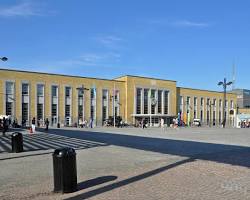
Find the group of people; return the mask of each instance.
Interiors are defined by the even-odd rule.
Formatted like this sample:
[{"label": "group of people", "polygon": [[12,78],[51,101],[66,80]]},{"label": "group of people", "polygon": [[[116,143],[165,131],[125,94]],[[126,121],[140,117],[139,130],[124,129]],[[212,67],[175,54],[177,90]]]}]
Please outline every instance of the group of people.
[{"label": "group of people", "polygon": [[1,126],[3,136],[5,136],[5,134],[7,131],[9,127],[10,122],[11,123],[8,119],[7,120],[4,116],[3,119],[0,119],[0,128]]},{"label": "group of people", "polygon": [[241,121],[240,127],[243,128],[250,128],[250,121]]},{"label": "group of people", "polygon": [[[35,133],[36,123],[36,119],[34,116],[31,123],[31,133]],[[49,121],[47,117],[44,123],[45,125],[45,130],[48,131],[49,125]],[[38,127],[40,127],[40,121],[37,122]]]}]

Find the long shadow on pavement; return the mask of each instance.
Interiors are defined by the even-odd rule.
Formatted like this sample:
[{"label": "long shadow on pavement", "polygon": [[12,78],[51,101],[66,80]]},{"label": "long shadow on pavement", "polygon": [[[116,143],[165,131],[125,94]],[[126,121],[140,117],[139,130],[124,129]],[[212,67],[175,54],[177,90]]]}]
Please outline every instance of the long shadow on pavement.
[{"label": "long shadow on pavement", "polygon": [[133,136],[129,135],[99,132],[92,132],[75,130],[55,129],[51,129],[50,133],[63,136],[71,137],[84,140],[101,143],[108,145],[112,145],[130,148],[173,155],[188,157],[194,159],[199,159],[212,161],[234,165],[242,166],[246,167],[250,167],[250,147],[246,147],[233,145],[216,144],[201,142],[179,140],[159,138],[155,138],[139,136]]}]

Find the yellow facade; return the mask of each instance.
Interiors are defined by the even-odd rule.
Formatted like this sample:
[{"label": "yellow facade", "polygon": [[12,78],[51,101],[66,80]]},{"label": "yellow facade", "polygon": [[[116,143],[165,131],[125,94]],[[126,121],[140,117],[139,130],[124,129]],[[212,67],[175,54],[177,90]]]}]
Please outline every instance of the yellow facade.
[{"label": "yellow facade", "polygon": [[[198,98],[197,109],[197,116],[200,116],[200,104],[199,99],[203,96],[206,105],[207,98],[217,99],[217,105],[220,99],[223,99],[223,93],[210,91],[184,88],[176,87],[176,81],[156,79],[145,77],[131,76],[129,75],[120,77],[113,80],[90,78],[75,76],[71,76],[33,72],[21,71],[4,69],[0,69],[0,114],[6,114],[6,83],[10,82],[14,84],[14,91],[13,98],[14,110],[12,115],[20,122],[22,119],[22,103],[23,99],[22,94],[22,84],[26,82],[29,86],[29,122],[33,117],[37,117],[37,85],[40,84],[44,85],[44,119],[47,118],[51,119],[52,113],[52,106],[51,89],[53,85],[58,86],[58,117],[61,124],[65,123],[65,107],[66,103],[65,96],[65,87],[71,87],[71,113],[72,123],[78,123],[78,88],[83,86],[86,88],[96,88],[96,118],[95,125],[103,125],[103,90],[108,90],[108,116],[114,116],[114,105],[113,101],[114,91],[119,91],[119,98],[117,103],[119,114],[126,123],[135,123],[136,109],[136,94],[137,88],[141,88],[142,90],[157,91],[168,91],[167,104],[168,113],[157,113],[151,114],[150,112],[146,115],[141,114],[142,117],[151,115],[157,117],[173,118],[178,116],[180,105],[179,101],[181,96],[185,99],[190,96],[190,105],[193,105],[194,96]],[[89,120],[91,115],[91,95],[90,91],[85,91],[83,104],[84,110],[84,118]],[[233,101],[233,105],[236,105],[236,94],[227,94],[227,99],[229,102]],[[194,119],[194,113],[190,111],[190,119]],[[183,107],[183,113],[186,108],[184,102]],[[143,111],[143,95],[142,98],[142,104],[141,106]],[[204,112],[206,113],[207,109],[204,105]],[[217,117],[218,119],[218,110],[216,112]],[[229,112],[231,108],[228,108],[228,114]],[[150,103],[150,97],[148,97]]]},{"label": "yellow facade", "polygon": [[[185,118],[187,118],[188,114],[190,118],[190,122],[192,122],[194,118],[198,118],[199,119],[203,118],[203,123],[210,125],[214,123],[218,125],[218,124],[222,122],[223,116],[223,109],[224,93],[222,92],[203,90],[187,88],[178,87],[177,90],[177,97],[179,100],[177,111],[181,109],[185,116],[186,114]],[[237,97],[235,94],[231,93],[227,93],[226,96],[227,106],[225,107],[226,115],[229,124],[233,125],[236,112],[237,104],[236,106],[237,101]],[[187,100],[189,96],[190,101],[188,104]],[[203,104],[202,106],[201,100],[203,97]],[[196,97],[196,107],[194,100]],[[196,112],[196,116],[194,116],[195,110]],[[179,101],[181,101],[181,97],[183,98],[182,102]],[[187,110],[189,110],[189,114],[187,113]],[[187,123],[187,119],[185,121],[185,123]],[[200,112],[203,111],[203,113]],[[203,115],[203,117],[200,116]],[[221,101],[221,106],[220,104]],[[221,110],[221,115],[220,113]]]}]

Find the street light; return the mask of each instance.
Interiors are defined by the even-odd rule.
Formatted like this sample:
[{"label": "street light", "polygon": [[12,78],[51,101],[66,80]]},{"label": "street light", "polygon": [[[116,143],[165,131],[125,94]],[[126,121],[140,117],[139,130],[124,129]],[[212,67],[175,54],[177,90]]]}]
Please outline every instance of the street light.
[{"label": "street light", "polygon": [[4,61],[4,62],[8,60],[8,58],[6,57],[0,57],[0,60]]},{"label": "street light", "polygon": [[221,84],[223,87],[224,92],[223,90],[224,95],[223,106],[223,121],[222,123],[224,129],[225,127],[226,121],[225,108],[226,104],[225,106],[226,102],[226,90],[227,86],[231,85],[233,82],[229,81],[231,82],[226,82],[226,78],[225,77],[223,83],[222,81],[218,82],[219,87]]}]

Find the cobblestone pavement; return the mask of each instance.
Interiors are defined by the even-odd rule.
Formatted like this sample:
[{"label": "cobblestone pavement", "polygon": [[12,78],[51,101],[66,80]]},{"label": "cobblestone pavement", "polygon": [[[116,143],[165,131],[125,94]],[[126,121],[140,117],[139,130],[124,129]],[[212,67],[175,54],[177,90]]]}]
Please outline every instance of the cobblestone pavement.
[{"label": "cobblestone pavement", "polygon": [[[83,129],[66,128],[64,129],[52,129],[47,133],[39,132],[33,135],[24,134],[24,140],[25,152],[16,154],[10,152],[10,137],[0,137],[0,184],[0,199],[65,199],[69,200],[82,199],[110,200],[127,199],[137,200],[152,199],[234,199],[244,200],[250,198],[250,129],[189,128],[183,129],[169,129],[165,131],[154,128],[145,130],[132,128],[121,129],[107,128]],[[76,148],[77,156],[78,191],[70,194],[53,194],[53,176],[52,153],[54,149],[66,145]]]}]

